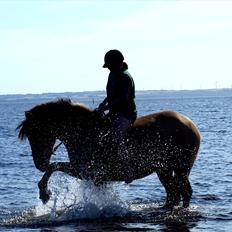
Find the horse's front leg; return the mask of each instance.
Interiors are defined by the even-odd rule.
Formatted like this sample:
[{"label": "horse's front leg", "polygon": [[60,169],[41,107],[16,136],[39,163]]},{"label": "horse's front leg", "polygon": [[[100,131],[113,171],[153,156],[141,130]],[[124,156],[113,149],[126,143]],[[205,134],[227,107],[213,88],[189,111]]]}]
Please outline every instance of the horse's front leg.
[{"label": "horse's front leg", "polygon": [[38,184],[39,190],[39,197],[45,205],[47,203],[50,198],[51,194],[51,191],[47,189],[48,181],[53,172],[52,170],[48,170],[48,172],[47,170],[41,179]]},{"label": "horse's front leg", "polygon": [[48,167],[46,171],[41,179],[38,184],[40,198],[44,204],[46,204],[50,198],[51,194],[51,192],[47,187],[50,176],[51,178],[52,173],[56,171],[60,171],[65,173],[71,176],[80,178],[80,177],[76,171],[69,162],[54,162],[56,163],[51,163]]}]

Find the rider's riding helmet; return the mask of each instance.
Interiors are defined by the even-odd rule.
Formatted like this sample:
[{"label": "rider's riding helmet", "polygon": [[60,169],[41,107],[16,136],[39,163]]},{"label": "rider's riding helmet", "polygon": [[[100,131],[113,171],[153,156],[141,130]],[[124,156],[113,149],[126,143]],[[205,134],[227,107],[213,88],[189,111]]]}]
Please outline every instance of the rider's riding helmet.
[{"label": "rider's riding helmet", "polygon": [[124,58],[122,54],[119,50],[113,49],[114,50],[109,50],[105,55],[104,60],[105,64],[104,62],[103,68],[107,68],[109,64],[119,64],[123,62]]}]

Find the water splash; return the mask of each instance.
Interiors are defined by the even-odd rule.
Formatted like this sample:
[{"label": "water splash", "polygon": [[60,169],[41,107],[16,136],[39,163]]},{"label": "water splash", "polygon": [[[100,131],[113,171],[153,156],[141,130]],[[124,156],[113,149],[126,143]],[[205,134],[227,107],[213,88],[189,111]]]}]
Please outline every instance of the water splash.
[{"label": "water splash", "polygon": [[112,184],[108,184],[100,188],[95,186],[92,181],[81,181],[62,174],[55,174],[49,183],[49,187],[52,192],[51,200],[45,205],[38,199],[37,206],[22,211],[22,212],[14,214],[0,222],[0,226],[12,226],[35,227],[50,225],[54,225],[65,224],[73,222],[79,222],[95,220],[107,220],[119,222],[143,222],[147,223],[168,222],[184,222],[198,220],[201,216],[196,205],[186,209],[177,206],[172,212],[163,208],[162,203],[153,203],[149,202],[145,203],[127,203],[120,199]]},{"label": "water splash", "polygon": [[159,222],[166,223],[185,223],[191,221],[191,222],[196,221],[203,217],[199,210],[199,206],[193,205],[187,208],[179,207],[181,206],[174,207],[174,209],[173,210],[169,210],[163,207],[163,204],[159,203],[149,203],[145,204],[141,203],[139,204],[132,204],[130,207],[134,217],[140,218],[140,221],[150,222],[155,223]]},{"label": "water splash", "polygon": [[53,193],[53,197],[47,205],[43,205],[41,202],[36,208],[36,212],[37,216],[43,215],[45,213],[49,213],[52,220],[69,220],[89,218],[110,217],[117,216],[121,216],[128,212],[129,207],[126,203],[121,200],[114,190],[112,185],[108,184],[102,187],[97,187],[90,181],[82,181],[71,178],[61,177],[64,179],[56,178],[60,183],[53,185],[52,191]]},{"label": "water splash", "polygon": [[112,185],[108,184],[102,187],[97,187],[90,181],[81,181],[67,176],[63,174],[55,174],[49,183],[49,187],[52,193],[51,199],[45,206],[38,198],[38,204],[34,207],[27,209],[8,218],[3,220],[0,225],[11,226],[15,225],[20,226],[36,226],[45,224],[54,224],[71,221],[85,219],[107,218],[116,217],[122,217],[129,212],[129,206],[119,198],[118,194],[114,190]]}]

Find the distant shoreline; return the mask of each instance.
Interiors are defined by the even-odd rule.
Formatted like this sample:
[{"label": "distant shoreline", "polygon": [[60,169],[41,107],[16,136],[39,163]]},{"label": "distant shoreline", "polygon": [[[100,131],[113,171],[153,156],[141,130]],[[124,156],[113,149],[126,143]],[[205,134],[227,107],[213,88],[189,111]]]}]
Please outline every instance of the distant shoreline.
[{"label": "distant shoreline", "polygon": [[[212,89],[205,89],[181,90],[140,90],[136,90],[137,95],[138,93],[147,94],[154,93],[152,94],[167,93],[181,93],[200,92],[212,92],[232,92],[232,88],[216,88]],[[103,90],[98,90],[94,91],[94,90],[92,91],[66,92],[53,92],[35,93],[18,93],[1,94],[0,92],[0,97],[5,96],[29,96],[52,95],[61,95],[68,94],[66,95],[85,94],[92,94],[90,93],[99,94],[105,94],[105,91]]]},{"label": "distant shoreline", "polygon": [[[136,90],[136,99],[143,98],[165,99],[176,98],[187,98],[210,97],[218,97],[216,98],[225,97],[232,97],[232,88],[227,88],[223,89],[208,89],[186,90]],[[69,99],[81,101],[81,100],[85,99],[102,100],[106,95],[105,91],[84,91],[82,92],[71,92],[51,93],[29,94],[0,94],[0,101],[26,100],[44,100],[48,101],[53,100],[64,98]]]}]

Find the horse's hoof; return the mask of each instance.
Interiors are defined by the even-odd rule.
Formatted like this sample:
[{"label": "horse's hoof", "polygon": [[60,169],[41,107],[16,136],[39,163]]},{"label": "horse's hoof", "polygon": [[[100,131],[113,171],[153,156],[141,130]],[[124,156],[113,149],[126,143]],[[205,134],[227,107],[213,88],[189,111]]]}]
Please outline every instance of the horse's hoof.
[{"label": "horse's hoof", "polygon": [[133,182],[133,179],[128,179],[124,181],[126,182],[124,183],[129,184]]},{"label": "horse's hoof", "polygon": [[166,210],[171,211],[174,209],[174,204],[170,203],[171,202],[166,202],[163,206],[162,208]]},{"label": "horse's hoof", "polygon": [[105,183],[103,181],[99,180],[95,181],[94,180],[94,184],[96,187],[100,187]]},{"label": "horse's hoof", "polygon": [[183,204],[183,208],[188,208],[189,206],[189,202],[184,202]]},{"label": "horse's hoof", "polygon": [[42,192],[40,192],[40,198],[43,203],[44,204],[45,204],[49,201],[50,197],[52,194],[50,190],[46,190]]}]

